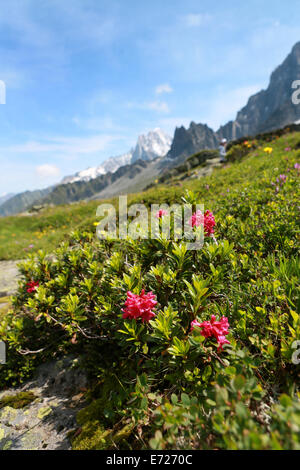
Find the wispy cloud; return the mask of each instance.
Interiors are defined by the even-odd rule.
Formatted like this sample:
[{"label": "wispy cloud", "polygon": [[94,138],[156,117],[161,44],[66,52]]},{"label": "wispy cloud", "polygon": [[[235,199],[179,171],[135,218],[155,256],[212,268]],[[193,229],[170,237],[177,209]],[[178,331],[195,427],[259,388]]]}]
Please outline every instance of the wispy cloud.
[{"label": "wispy cloud", "polygon": [[129,102],[127,103],[127,107],[132,109],[149,110],[156,111],[154,112],[161,113],[169,113],[170,111],[169,105],[165,102],[163,101],[156,100],[152,101],[139,103],[135,102]]},{"label": "wispy cloud", "polygon": [[201,26],[207,23],[211,20],[212,16],[206,13],[194,14],[196,13],[192,13],[184,16],[183,15],[183,20],[184,24],[188,27],[196,27]]},{"label": "wispy cloud", "polygon": [[74,122],[79,128],[91,131],[104,131],[122,133],[126,132],[125,127],[120,125],[116,124],[115,120],[110,116],[98,116],[100,115],[86,116],[82,115],[82,116],[77,115],[72,118],[72,122]]},{"label": "wispy cloud", "polygon": [[145,109],[149,108],[147,109],[153,110],[159,113],[169,113],[170,111],[169,105],[165,102],[161,101],[154,101],[145,104]]},{"label": "wispy cloud", "polygon": [[80,155],[89,154],[101,151],[106,150],[113,141],[120,140],[123,136],[111,135],[93,135],[95,136],[81,137],[67,137],[61,136],[53,137],[49,137],[45,139],[23,142],[25,143],[10,146],[0,147],[0,152],[4,154],[37,154],[50,153],[62,155]]},{"label": "wispy cloud", "polygon": [[156,87],[155,92],[155,93],[159,95],[165,93],[171,93],[173,92],[173,88],[167,83],[163,84],[161,84]]},{"label": "wispy cloud", "polygon": [[60,170],[57,166],[50,164],[44,164],[36,167],[36,173],[39,178],[48,179],[48,178],[57,177],[60,175]]}]

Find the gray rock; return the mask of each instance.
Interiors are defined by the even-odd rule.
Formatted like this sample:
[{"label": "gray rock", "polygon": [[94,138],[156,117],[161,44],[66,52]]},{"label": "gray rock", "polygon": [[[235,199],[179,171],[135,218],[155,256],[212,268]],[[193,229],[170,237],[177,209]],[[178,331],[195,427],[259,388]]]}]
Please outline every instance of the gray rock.
[{"label": "gray rock", "polygon": [[8,406],[0,409],[0,450],[70,450],[71,446],[68,436],[69,432],[76,428],[76,414],[84,405],[84,396],[83,392],[88,384],[86,375],[79,365],[79,361],[72,357],[66,357],[61,360],[48,363],[39,367],[35,377],[21,388],[0,392],[0,398],[9,395],[14,395],[22,391],[31,391],[38,398],[23,409],[14,409]]},{"label": "gray rock", "polygon": [[21,261],[0,261],[0,297],[3,297],[11,295],[15,292],[18,286],[18,280],[20,276],[17,265]]},{"label": "gray rock", "polygon": [[183,156],[187,157],[203,149],[213,149],[217,147],[218,141],[217,137],[214,131],[205,124],[198,124],[191,122],[190,126],[187,130],[184,127],[176,128],[173,141],[170,150],[167,155],[167,158],[174,159],[182,158]]}]

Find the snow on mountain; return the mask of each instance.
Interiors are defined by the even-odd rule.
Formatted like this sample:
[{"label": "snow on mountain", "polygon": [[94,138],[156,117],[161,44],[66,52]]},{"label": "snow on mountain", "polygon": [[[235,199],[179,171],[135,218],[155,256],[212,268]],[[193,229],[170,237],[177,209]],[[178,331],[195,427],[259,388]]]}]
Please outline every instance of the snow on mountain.
[{"label": "snow on mountain", "polygon": [[132,163],[140,159],[145,160],[151,160],[154,158],[163,156],[167,154],[170,148],[172,142],[172,138],[160,129],[157,128],[145,135],[138,136],[138,140],[132,156]]},{"label": "snow on mountain", "polygon": [[63,179],[61,183],[62,184],[72,183],[78,181],[88,181],[92,179],[96,178],[101,175],[104,175],[109,172],[114,173],[120,167],[130,163],[132,156],[132,152],[127,153],[116,157],[111,157],[104,162],[100,166],[88,168],[79,172],[72,176],[68,176]]},{"label": "snow on mountain", "polygon": [[136,146],[128,152],[122,155],[110,158],[104,161],[101,165],[83,170],[75,174],[64,178],[61,183],[62,184],[72,183],[78,181],[88,181],[109,172],[113,173],[123,166],[134,162],[140,159],[148,161],[152,160],[152,159],[166,155],[170,148],[172,140],[172,138],[159,128],[157,128],[147,134],[148,135],[139,135]]}]

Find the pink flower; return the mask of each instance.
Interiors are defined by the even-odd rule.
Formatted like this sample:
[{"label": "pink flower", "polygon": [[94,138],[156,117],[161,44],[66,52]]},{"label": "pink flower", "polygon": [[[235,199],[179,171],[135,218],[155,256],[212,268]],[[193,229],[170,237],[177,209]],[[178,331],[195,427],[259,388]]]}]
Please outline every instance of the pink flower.
[{"label": "pink flower", "polygon": [[191,330],[189,331],[193,331],[195,327],[201,327],[201,325],[196,319],[192,321],[191,324]]},{"label": "pink flower", "polygon": [[223,349],[223,345],[226,344],[230,344],[230,342],[224,337],[226,336],[220,335],[218,338],[218,351],[221,351]]},{"label": "pink flower", "polygon": [[291,151],[291,147],[287,147],[284,149],[286,152]]},{"label": "pink flower", "polygon": [[36,281],[31,281],[26,284],[27,288],[28,289],[26,289],[28,293],[31,293],[35,291],[38,286],[39,288],[39,283],[38,281],[34,282]]},{"label": "pink flower", "polygon": [[230,332],[228,331],[229,325],[228,318],[223,316],[219,321],[216,321],[216,318],[213,314],[210,321],[205,321],[200,323],[195,319],[191,324],[191,331],[196,327],[202,328],[201,334],[206,338],[215,337],[218,343],[218,351],[222,350],[223,344],[231,344],[225,337]]},{"label": "pink flower", "polygon": [[199,210],[197,210],[190,218],[188,222],[189,225],[193,227],[197,227],[201,225],[203,225],[204,221],[204,217],[201,211]]},{"label": "pink flower", "polygon": [[197,227],[201,225],[204,225],[204,229],[205,235],[209,236],[214,233],[215,219],[212,213],[213,212],[211,212],[207,210],[203,215],[201,211],[197,210],[190,218],[188,222],[189,225],[193,227]]},{"label": "pink flower", "polygon": [[126,308],[122,309],[123,314],[123,318],[136,319],[140,319],[144,322],[148,322],[156,315],[152,310],[158,302],[155,299],[155,295],[151,292],[145,294],[144,288],[139,295],[135,294],[129,291],[127,293],[127,299],[125,303],[125,307]]},{"label": "pink flower", "polygon": [[286,182],[287,176],[283,174],[281,174],[280,173],[279,178],[276,179],[277,183],[278,183],[282,184]]},{"label": "pink flower", "polygon": [[166,210],[162,209],[161,209],[156,213],[155,217],[158,218],[158,219],[163,217],[163,216],[168,214],[168,212]]},{"label": "pink flower", "polygon": [[206,235],[209,236],[214,233],[215,220],[214,216],[211,212],[207,210],[204,215],[204,230]]},{"label": "pink flower", "polygon": [[294,169],[299,170],[300,170],[300,164],[299,163],[295,163],[294,168]]}]

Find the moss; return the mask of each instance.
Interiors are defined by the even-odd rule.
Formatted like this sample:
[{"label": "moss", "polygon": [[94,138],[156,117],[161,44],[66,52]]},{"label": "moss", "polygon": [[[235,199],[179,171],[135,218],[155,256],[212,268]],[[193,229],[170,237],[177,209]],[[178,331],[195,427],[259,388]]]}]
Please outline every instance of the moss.
[{"label": "moss", "polygon": [[96,420],[85,423],[81,430],[80,434],[72,439],[72,446],[73,450],[102,450],[108,448],[107,440],[112,430],[105,430],[101,425],[99,421]]},{"label": "moss", "polygon": [[37,398],[32,392],[21,392],[15,395],[9,395],[5,396],[0,399],[0,409],[5,407],[8,406],[12,408],[17,409],[23,408],[32,402]]},{"label": "moss", "polygon": [[107,429],[101,424],[99,420],[94,420],[92,419],[88,421],[81,427],[79,435],[76,436],[76,432],[74,433],[76,437],[71,438],[73,450],[107,450],[115,448],[122,449],[130,449],[127,440],[131,435],[133,427],[133,423],[128,423],[120,427],[120,424],[117,430],[113,429]]},{"label": "moss", "polygon": [[[108,375],[103,382],[97,384],[94,389],[90,391],[89,396],[92,401],[88,406],[78,412],[77,417],[77,422],[80,427],[80,432],[78,435],[78,430],[70,435],[73,450],[100,450],[116,448],[123,449],[129,449],[130,447],[126,441],[132,432],[133,424],[124,422],[124,418],[120,419],[122,407],[122,398],[117,405],[114,400],[116,395],[121,398],[122,393],[122,389],[118,381],[114,375]],[[120,409],[116,415],[114,408]]]}]

